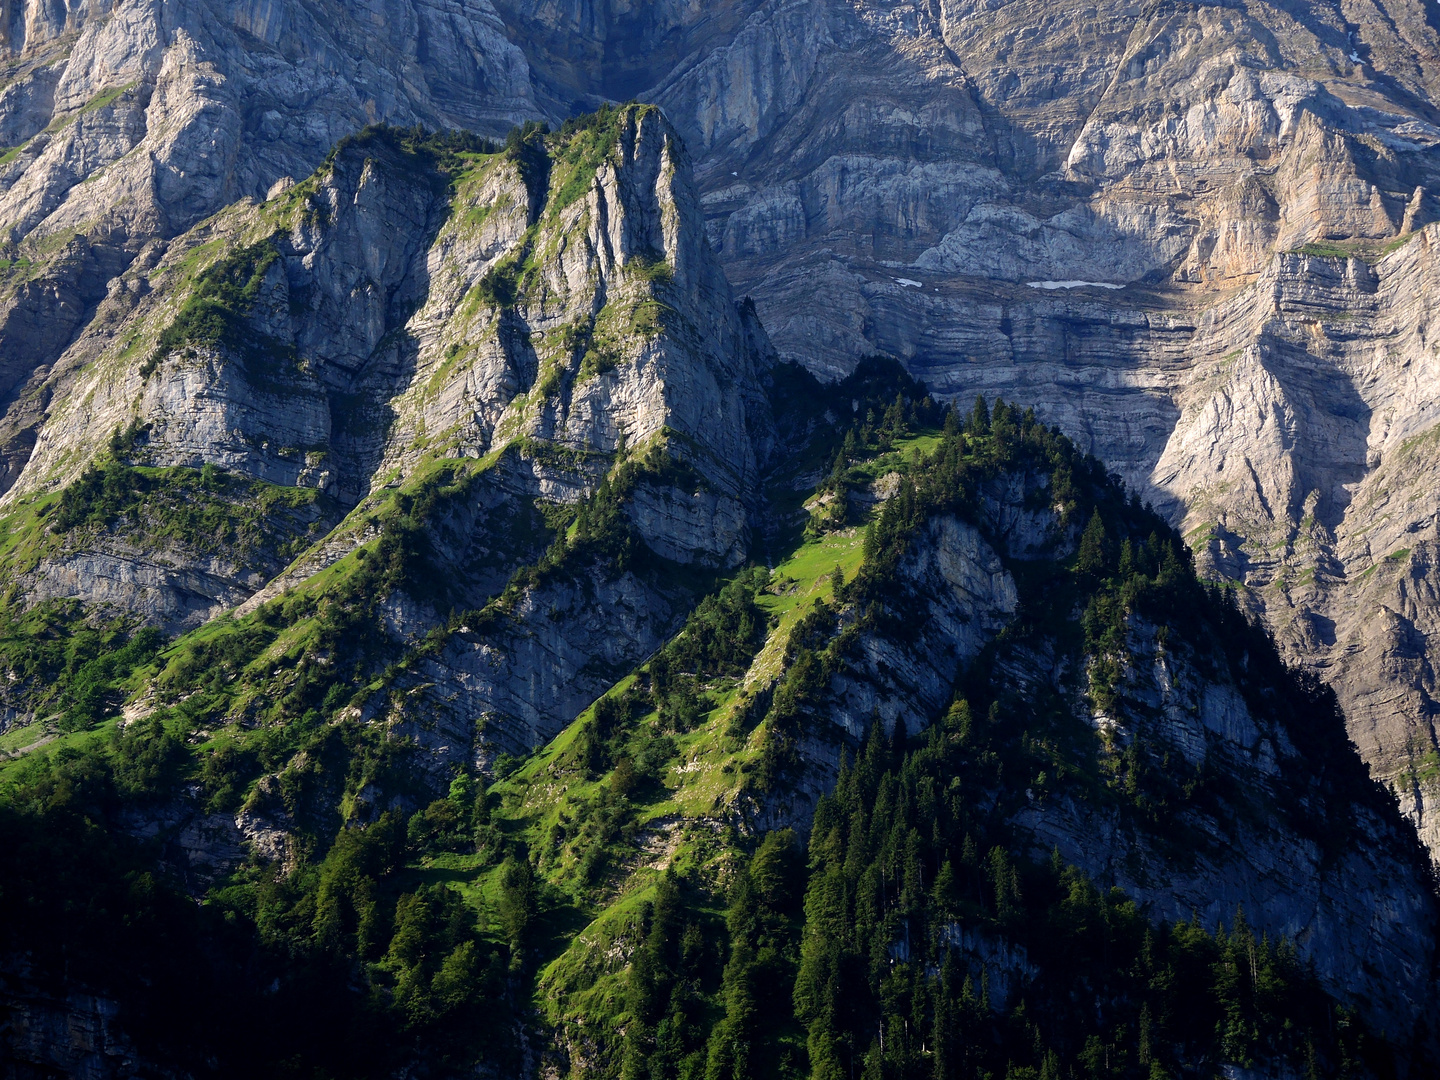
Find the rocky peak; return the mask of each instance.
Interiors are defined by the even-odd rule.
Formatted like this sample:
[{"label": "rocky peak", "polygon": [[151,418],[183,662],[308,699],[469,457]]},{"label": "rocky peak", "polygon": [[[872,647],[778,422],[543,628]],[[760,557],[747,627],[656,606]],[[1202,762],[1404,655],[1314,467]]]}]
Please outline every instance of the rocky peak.
[{"label": "rocky peak", "polygon": [[[552,137],[530,129],[504,149],[474,140],[424,139],[383,127],[342,142],[314,174],[264,202],[242,201],[134,265],[103,303],[95,323],[57,363],[43,399],[50,402],[25,469],[4,500],[18,510],[56,491],[79,491],[100,462],[191,475],[205,467],[276,493],[263,499],[319,499],[320,514],[294,520],[317,545],[268,589],[261,589],[297,552],[298,537],[244,565],[207,562],[209,578],[196,579],[174,548],[147,541],[147,514],[167,512],[158,504],[65,535],[25,572],[30,603],[71,597],[133,612],[168,629],[188,627],[258,592],[254,604],[302,583],[365,541],[364,510],[445,462],[502,465],[476,494],[491,509],[537,496],[563,504],[586,498],[617,461],[673,461],[694,480],[640,484],[625,511],[654,550],[679,563],[734,565],[746,556],[759,459],[768,444],[768,411],[759,387],[770,353],[752,311],[736,303],[704,237],[684,151],[657,109],[637,107],[608,112]],[[466,593],[482,604],[532,552],[522,544]],[[323,535],[362,499],[362,509],[331,538]],[[473,561],[463,544],[448,557]]]},{"label": "rocky peak", "polygon": [[[0,170],[0,226],[9,236],[12,271],[0,292],[0,394],[10,395],[32,379],[32,392],[107,295],[107,287],[149,241],[170,239],[242,197],[262,200],[282,178],[308,175],[338,140],[377,120],[471,129],[494,135],[535,114],[525,62],[484,0],[447,8],[425,4],[411,6],[378,38],[362,14],[339,2],[317,7],[123,1],[115,4],[21,5],[10,25],[10,80],[0,95],[0,130],[11,147]],[[6,423],[10,482],[33,439],[34,411],[13,399]]]}]

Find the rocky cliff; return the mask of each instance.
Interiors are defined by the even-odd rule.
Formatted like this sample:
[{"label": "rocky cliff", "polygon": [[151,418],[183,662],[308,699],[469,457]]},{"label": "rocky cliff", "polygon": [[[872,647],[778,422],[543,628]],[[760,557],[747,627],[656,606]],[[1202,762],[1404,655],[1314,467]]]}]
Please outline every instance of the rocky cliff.
[{"label": "rocky cliff", "polygon": [[[1280,532],[1369,531],[1384,514],[1358,487],[1386,488],[1394,506],[1431,503],[1423,485],[1399,493],[1385,458],[1434,426],[1426,396],[1408,389],[1426,363],[1423,306],[1433,287],[1411,278],[1435,214],[1436,34],[1420,8],[1088,5],[806,4],[648,5],[642,16],[608,4],[581,5],[562,32],[586,43],[586,63],[556,49],[552,9],[504,2],[498,8],[529,58],[543,99],[635,91],[662,104],[694,150],[712,238],[738,288],[753,295],[780,354],[833,376],[873,349],[898,357],[940,393],[969,401],[978,390],[1034,403],[1185,525],[1188,533],[1224,516],[1251,558],[1273,558]],[[1252,609],[1267,615],[1293,657],[1331,678],[1353,718],[1354,736],[1432,839],[1434,716],[1429,685],[1434,616],[1423,554],[1403,598],[1361,583],[1420,552],[1430,511],[1413,514],[1419,534],[1332,565],[1326,594],[1367,622],[1393,610],[1405,628],[1363,631],[1354,614],[1337,630],[1295,631],[1293,615],[1335,621],[1316,601],[1277,599],[1273,577],[1207,558],[1206,567],[1246,584]],[[1213,362],[1238,350],[1265,365],[1314,435],[1249,441],[1244,420],[1223,409],[1200,437],[1190,417],[1210,396]],[[1244,379],[1225,390],[1235,409],[1259,417],[1273,410],[1274,384]],[[1254,471],[1243,483],[1172,467],[1205,440],[1204,454]],[[1304,295],[1315,307],[1302,334],[1296,317],[1281,331],[1271,313]],[[1278,485],[1300,489],[1254,516],[1255,489]],[[652,46],[611,86],[637,38]],[[1314,563],[1285,554],[1292,579],[1309,575]],[[1373,288],[1393,270],[1395,290]]]},{"label": "rocky cliff", "polygon": [[344,5],[102,3],[64,4],[25,3],[8,8],[0,127],[7,147],[0,215],[9,267],[3,302],[0,389],[12,406],[7,424],[6,485],[13,482],[33,443],[34,409],[45,373],[118,286],[117,278],[143,250],[152,261],[165,242],[241,198],[262,199],[279,181],[309,175],[337,140],[376,120],[472,129],[498,135],[535,112],[526,63],[488,5],[400,5],[361,12]]},{"label": "rocky cliff", "polygon": [[[444,653],[426,660],[425,694],[409,702],[464,757],[482,720],[496,745],[520,752],[542,742],[668,634],[691,601],[684,574],[731,570],[748,557],[759,460],[772,440],[760,380],[771,355],[751,310],[737,306],[700,229],[684,151],[657,109],[611,111],[558,138],[531,133],[505,150],[418,143],[385,128],[342,143],[317,173],[264,202],[244,201],[183,234],[126,273],[94,322],[49,372],[44,416],[26,470],[6,496],[12,531],[31,535],[14,553],[12,601],[26,607],[66,600],[177,632],[235,607],[242,618],[295,593],[313,606],[371,579],[394,542],[424,570],[397,592],[382,586],[384,636],[401,646],[443,631]],[[617,573],[607,545],[617,530],[653,556]],[[552,570],[501,595],[514,572],[547,552]],[[599,613],[632,612],[623,628]],[[491,630],[474,636],[462,611]]]},{"label": "rocky cliff", "polygon": [[[169,917],[136,931],[106,922],[113,910],[170,911],[178,941],[226,940],[205,962],[234,1009],[191,1002],[198,1016],[270,1017],[301,1043],[331,1026],[294,1003],[334,998],[354,1033],[326,1068],[358,1074],[438,1062],[635,1076],[649,1049],[740,1080],[747,985],[784,989],[761,1013],[801,1023],[789,990],[804,915],[755,852],[755,911],[743,884],[755,830],[805,829],[859,746],[894,772],[947,745],[946,798],[904,864],[917,882],[955,863],[979,892],[919,945],[886,890],[894,838],[846,863],[881,881],[871,957],[927,980],[957,950],[1003,1014],[1060,970],[1026,958],[1011,858],[1044,890],[1110,888],[1134,926],[1240,942],[1243,919],[1282,945],[1285,1040],[1243,1027],[1171,1048],[1184,1068],[1294,1067],[1342,1065],[1369,1039],[1371,1071],[1428,1067],[1436,918],[1433,880],[1406,824],[1359,768],[1324,688],[1288,669],[1239,612],[1263,618],[1285,653],[1334,685],[1357,745],[1432,846],[1437,836],[1435,430],[1427,299],[1435,290],[1433,31],[1417,9],[862,4],[495,4],[20,4],[8,13],[0,104],[1,273],[0,745],[17,874],[80,845],[7,933],[53,933],[60,980],[12,989],[11,1041],[38,1067],[103,1069],[145,1054],[204,1072],[217,1027],[139,1051],[110,1024],[106,961],[71,981],[66,957],[118,933],[138,962],[122,996],[152,1021],[170,984],[146,975]],[[665,1050],[638,941],[665,952],[657,874],[683,873],[696,932],[728,935],[730,962],[702,942]],[[1148,1029],[1125,991],[1053,1038],[1066,1061],[1096,1060],[1081,1030],[1146,1064]],[[905,1027],[850,1061],[899,1074],[933,1064]],[[1061,429],[1168,516],[1220,591],[1202,589],[1176,540]],[[824,1058],[813,1030],[776,1036],[775,1069]],[[67,903],[91,871],[117,898],[77,913]],[[959,415],[978,390],[1036,406]],[[898,357],[926,388],[863,355]],[[992,851],[983,871],[965,822]]]},{"label": "rocky cliff", "polygon": [[[1396,828],[1395,807],[1342,752],[1344,716],[1316,685],[1283,705],[1259,684],[1285,670],[1228,602],[1186,587],[1170,592],[1184,575],[1143,514],[1106,507],[1106,539],[1086,549],[1075,511],[1043,460],[988,477],[979,453],[959,497],[938,495],[946,481],[906,480],[915,510],[886,503],[871,533],[895,530],[892,549],[871,537],[855,580],[829,599],[832,611],[804,641],[820,658],[821,677],[808,676],[796,630],[774,696],[802,702],[789,777],[759,802],[759,819],[773,827],[804,820],[872,724],[914,734],[945,718],[954,685],[966,697],[963,741],[980,729],[1003,762],[990,788],[967,797],[1007,820],[1039,858],[1055,852],[1106,885],[1121,888],[1156,915],[1180,921],[1197,911],[1206,923],[1223,921],[1239,909],[1271,934],[1293,940],[1332,985],[1357,988],[1366,1008],[1413,1025],[1425,1014],[1437,911],[1425,862],[1408,827]],[[1093,560],[1118,560],[1113,596],[1078,597],[1053,575],[1057,565]],[[1101,743],[1097,761],[1069,757],[1073,726]],[[1104,797],[1079,778],[1096,767],[1121,797]],[[766,718],[772,741],[787,722],[786,709],[776,704]],[[999,748],[1017,739],[1036,755],[1022,764]],[[1348,956],[1333,943],[1364,937],[1368,951]]]},{"label": "rocky cliff", "polygon": [[[58,358],[118,300],[132,259],[148,267],[177,235],[243,196],[259,200],[314,169],[337,139],[374,120],[501,133],[525,118],[560,120],[604,101],[638,96],[661,104],[691,150],[709,237],[740,292],[750,294],[779,352],[833,378],[873,350],[901,358],[939,394],[969,400],[978,390],[1032,402],[1193,531],[1221,519],[1262,563],[1284,532],[1367,531],[1383,513],[1356,486],[1379,485],[1408,506],[1384,458],[1434,426],[1403,370],[1424,367],[1423,290],[1407,250],[1436,214],[1435,32],[1418,7],[1062,5],[1039,15],[1027,5],[760,2],[562,5],[490,1],[445,5],[19,4],[7,25],[0,219],[10,239],[0,344],[5,484],[15,483],[36,442]],[[1326,593],[1371,621],[1382,605],[1404,623],[1399,646],[1388,628],[1295,631],[1295,624],[1336,619],[1319,599],[1276,599],[1271,574],[1245,571],[1226,557],[1205,564],[1241,582],[1296,658],[1331,678],[1354,717],[1354,735],[1430,837],[1436,746],[1429,671],[1435,615],[1422,547],[1412,537],[1363,557],[1337,554]],[[1172,462],[1226,453],[1231,436],[1220,420],[1197,431],[1190,417],[1208,396],[1214,361],[1239,349],[1308,401],[1312,428],[1338,432],[1338,459],[1324,440],[1279,438],[1246,448],[1256,481],[1222,486]],[[1318,306],[1304,333],[1280,348],[1270,316],[1277,286]],[[1247,378],[1225,392],[1242,413],[1265,414],[1274,389]],[[1374,576],[1419,552],[1405,596],[1373,594]],[[1315,483],[1267,509],[1254,529],[1254,489]],[[231,601],[242,566],[202,569]],[[1310,574],[1313,561],[1284,555],[1291,578]]]},{"label": "rocky cliff", "polygon": [[[880,911],[871,958],[896,986],[921,965],[954,962],[988,985],[989,1009],[1035,1008],[1048,975],[1034,913],[1007,928],[975,929],[974,920],[1002,879],[988,871],[953,928],[902,916],[908,897],[945,895],[945,850],[958,873],[995,837],[1039,864],[1074,866],[1111,895],[1130,897],[1156,923],[1247,926],[1286,943],[1375,1028],[1427,1041],[1437,908],[1427,856],[1390,795],[1370,780],[1345,740],[1343,716],[1324,685],[1288,670],[1264,634],[1250,626],[1228,595],[1196,581],[1179,537],[1041,426],[1007,407],[961,434],[882,442],[880,454],[856,452],[853,436],[809,505],[809,535],[761,578],[754,602],[770,616],[764,642],[752,641],[744,665],[707,662],[717,608],[691,618],[683,633],[497,789],[507,822],[525,822],[539,873],[570,888],[595,879],[602,820],[625,783],[634,836],[598,863],[629,882],[542,976],[542,1013],[557,1026],[557,1067],[602,1072],[617,1060],[623,1030],[637,1015],[600,1006],[607,994],[631,1003],[644,929],[632,906],[655,871],[677,866],[700,889],[723,875],[725,825],[808,831],[812,864],[837,852],[856,865],[870,852],[881,862],[849,892],[827,893],[813,864],[806,926],[849,896],[857,923]],[[877,778],[875,760],[894,760],[895,746],[911,748],[909,760],[951,760],[954,775],[881,782],[874,796],[837,817],[827,792]],[[855,840],[891,812],[911,816],[910,828]],[[686,718],[685,696],[699,690],[709,714],[699,728]],[[1100,1014],[1110,1008],[1092,975],[1079,997]],[[805,981],[805,951],[794,995],[797,1014],[816,987]],[[1262,1075],[1289,1075],[1279,1058],[1251,1064]],[[855,970],[835,967],[826,986],[849,986]],[[844,949],[855,929],[840,927],[823,944]],[[1074,1001],[1074,979],[1060,981],[1059,997]],[[650,779],[622,780],[632,766]],[[811,1068],[824,1048],[809,1042]]]}]

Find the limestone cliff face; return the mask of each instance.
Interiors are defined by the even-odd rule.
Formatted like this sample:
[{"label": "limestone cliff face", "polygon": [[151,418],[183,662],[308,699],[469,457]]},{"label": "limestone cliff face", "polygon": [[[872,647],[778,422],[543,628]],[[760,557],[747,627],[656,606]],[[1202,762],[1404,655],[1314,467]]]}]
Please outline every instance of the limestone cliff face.
[{"label": "limestone cliff face", "polygon": [[[1412,12],[1392,22],[1318,6],[1296,16],[1264,8],[1191,6],[1147,12],[1128,4],[1053,7],[1041,18],[1024,6],[769,3],[753,9],[733,36],[658,79],[652,91],[696,149],[715,236],[738,283],[754,291],[781,350],[821,369],[840,370],[885,333],[873,300],[894,289],[902,266],[922,272],[924,291],[945,294],[982,281],[1082,280],[1110,284],[1151,281],[1231,287],[1263,269],[1273,252],[1324,239],[1387,239],[1429,220],[1433,145],[1424,60],[1435,32]],[[537,78],[551,73],[544,49],[530,52]],[[812,274],[825,274],[831,290],[806,287]],[[603,41],[608,30],[601,19],[591,33]]]},{"label": "limestone cliff face", "polygon": [[[973,804],[1004,815],[1039,860],[1055,851],[1103,885],[1121,887],[1155,918],[1178,921],[1197,913],[1208,925],[1232,919],[1238,906],[1267,933],[1293,940],[1324,979],[1386,1030],[1413,1031],[1429,1011],[1439,911],[1422,850],[1385,795],[1356,769],[1331,771],[1326,751],[1316,755],[1316,728],[1328,725],[1338,737],[1342,721],[1336,713],[1275,712],[1245,679],[1251,656],[1229,663],[1214,641],[1128,614],[1123,666],[1113,703],[1100,709],[1087,673],[1097,657],[1077,654],[1064,626],[1067,615],[1049,610],[1033,584],[1016,586],[1025,564],[1074,554],[1075,535],[1046,504],[1046,485],[1035,477],[1013,475],[991,485],[968,520],[943,512],[915,528],[897,568],[891,603],[878,621],[864,599],[839,609],[835,671],[813,703],[814,720],[799,738],[795,782],[759,799],[753,811],[761,824],[804,822],[838,773],[843,746],[849,754],[872,722],[918,734],[943,714],[962,671],[1000,700],[1018,695],[1018,712],[974,717],[974,725],[1044,725],[1047,708],[1085,734],[1103,762],[1135,751],[1181,776],[1226,778],[1197,798],[1186,797],[1155,821],[1122,798],[1097,796],[1093,788],[1054,786],[1054,773],[1015,777],[1007,764],[1003,783],[965,795]],[[865,627],[845,646],[845,626]],[[1066,740],[1053,725],[1041,739]]]},{"label": "limestone cliff face", "polygon": [[13,6],[4,47],[6,84],[0,94],[0,140],[11,147],[0,170],[0,221],[11,266],[0,300],[0,391],[12,409],[7,421],[6,486],[14,480],[33,440],[34,406],[14,399],[18,390],[44,373],[106,298],[109,286],[149,241],[170,239],[240,198],[262,199],[280,179],[309,175],[337,140],[376,120],[464,127],[496,135],[535,113],[526,63],[485,0],[457,4],[397,3],[359,11],[346,4],[93,2],[56,5],[28,1]]},{"label": "limestone cliff face", "polygon": [[1183,410],[1152,477],[1172,501],[1208,572],[1245,583],[1249,604],[1267,619],[1290,656],[1325,673],[1340,694],[1361,752],[1394,787],[1432,845],[1437,837],[1434,804],[1434,677],[1430,667],[1436,623],[1433,554],[1438,510],[1432,469],[1438,409],[1431,389],[1438,372],[1421,297],[1433,290],[1436,228],[1432,225],[1373,266],[1362,260],[1281,255],[1253,288],[1208,311],[1195,332],[1207,347],[1176,398]]},{"label": "limestone cliff face", "polygon": [[[403,644],[445,627],[449,610],[483,609],[553,538],[537,507],[560,512],[589,498],[618,464],[633,460],[619,508],[649,560],[702,572],[736,568],[748,555],[760,465],[771,436],[760,380],[771,355],[752,311],[736,304],[701,229],[684,150],[656,108],[615,111],[571,138],[533,139],[512,151],[457,156],[443,175],[433,158],[383,131],[344,144],[317,174],[261,203],[242,201],[128,269],[92,326],[53,368],[33,454],[4,502],[14,513],[39,512],[41,545],[20,579],[24,603],[67,597],[175,630],[193,627],[229,607],[245,613],[341,563],[352,569],[379,532],[376,516],[395,500],[422,500],[438,465],[460,480],[432,504],[426,548],[437,580],[419,580],[385,600],[387,633]],[[391,718],[403,725],[417,712],[443,729],[436,767],[472,755],[482,729],[492,746],[520,752],[544,741],[671,633],[694,597],[640,577],[589,566],[528,590],[484,634],[450,626],[450,645],[429,663],[424,692]],[[240,568],[232,548],[209,553],[204,535],[159,542],[149,535],[166,510],[153,482],[132,508],[81,528],[43,527],[54,492],[82,491],[97,459],[206,490],[205,469],[217,469],[227,514],[258,514],[271,544]],[[228,328],[218,335],[194,328],[212,315]]]},{"label": "limestone cliff face", "polygon": [[972,525],[947,516],[930,521],[924,538],[911,549],[898,574],[909,596],[929,598],[928,610],[919,615],[920,633],[902,649],[879,635],[863,637],[860,654],[830,685],[836,701],[831,719],[857,742],[877,716],[888,730],[903,722],[907,730],[921,731],[947,704],[958,676],[1016,611],[1018,603],[1014,582],[989,544]]}]

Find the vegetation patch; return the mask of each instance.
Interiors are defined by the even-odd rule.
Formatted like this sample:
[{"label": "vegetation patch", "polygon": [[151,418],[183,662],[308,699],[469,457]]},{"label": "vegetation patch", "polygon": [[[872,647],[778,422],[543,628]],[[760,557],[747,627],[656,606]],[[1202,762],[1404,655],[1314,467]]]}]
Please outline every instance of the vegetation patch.
[{"label": "vegetation patch", "polygon": [[406,128],[382,123],[369,125],[358,132],[343,137],[331,150],[315,175],[322,176],[333,170],[339,158],[356,154],[369,155],[383,154],[393,163],[403,166],[416,177],[432,185],[437,193],[449,197],[452,184],[474,167],[476,161],[499,152],[501,148],[493,141],[461,129],[433,131],[418,125]]},{"label": "vegetation patch", "polygon": [[285,562],[313,542],[309,524],[334,513],[325,496],[313,489],[284,487],[236,476],[209,464],[198,470],[180,467],[162,469],[130,466],[113,459],[91,467],[63,491],[51,519],[51,531],[63,534],[114,530],[137,534],[144,542],[175,541],[196,551],[224,554],[245,562],[271,549]]},{"label": "vegetation patch", "polygon": [[76,601],[47,601],[23,611],[10,604],[0,608],[0,670],[7,682],[0,699],[61,732],[86,731],[115,712],[132,687],[132,675],[149,664],[165,640],[155,629],[139,627],[133,619],[90,617]]},{"label": "vegetation patch", "polygon": [[1417,233],[1411,232],[1387,240],[1379,239],[1325,240],[1308,243],[1294,250],[1294,254],[1325,258],[1357,258],[1372,264],[1406,245]]},{"label": "vegetation patch", "polygon": [[588,193],[598,170],[616,149],[624,125],[636,107],[628,106],[616,108],[606,104],[597,112],[567,121],[557,133],[553,182],[546,212],[553,219]]},{"label": "vegetation patch", "polygon": [[274,242],[268,239],[237,249],[202,271],[171,324],[158,337],[154,351],[140,370],[147,379],[164,358],[186,346],[228,350],[240,358],[247,378],[263,387],[294,371],[297,359],[293,346],[254,329],[249,318],[269,270],[281,256]]},{"label": "vegetation patch", "polygon": [[521,294],[521,278],[527,268],[536,230],[532,227],[513,250],[500,258],[472,289],[461,309],[463,315],[471,315],[481,304],[498,309],[509,309],[514,307]]},{"label": "vegetation patch", "polygon": [[124,85],[105,90],[90,99],[79,109],[72,113],[56,119],[45,129],[47,133],[53,134],[72,124],[80,117],[109,106],[136,87],[139,82],[133,81]]}]

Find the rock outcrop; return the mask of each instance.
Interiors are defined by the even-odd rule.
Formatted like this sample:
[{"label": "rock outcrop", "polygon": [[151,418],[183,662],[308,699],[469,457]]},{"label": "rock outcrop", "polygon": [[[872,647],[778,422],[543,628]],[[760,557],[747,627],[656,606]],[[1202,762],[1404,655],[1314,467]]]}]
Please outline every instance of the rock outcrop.
[{"label": "rock outcrop", "polygon": [[[1422,1032],[1428,1013],[1440,911],[1423,850],[1385,792],[1368,780],[1360,763],[1344,754],[1343,718],[1321,695],[1276,706],[1281,666],[1218,638],[1214,611],[1168,611],[1163,623],[1129,609],[1114,694],[1096,693],[1095,665],[1107,659],[1078,647],[1084,599],[1067,592],[1060,569],[1074,552],[1077,529],[1063,525],[1046,480],[1033,474],[1012,473],[989,485],[969,515],[937,510],[912,529],[884,601],[862,597],[838,606],[823,670],[831,673],[805,705],[812,719],[799,736],[792,781],[757,799],[754,820],[765,825],[804,823],[874,723],[890,737],[898,723],[913,737],[944,717],[956,684],[995,703],[988,718],[978,712],[942,738],[967,741],[971,725],[996,732],[992,748],[1022,729],[1025,745],[1048,746],[1051,757],[1020,777],[1006,758],[1002,780],[990,753],[990,785],[959,796],[966,805],[1005,817],[1020,844],[1041,861],[1057,853],[1103,887],[1120,887],[1154,919],[1223,924],[1241,910],[1256,928],[1295,943],[1323,980],[1386,1031]],[[1128,776],[1125,784],[1066,783],[1061,777],[1092,769],[1059,747],[1098,746],[1099,776]],[[1163,810],[1145,809],[1147,783],[1175,783]],[[1072,745],[1072,730],[1091,736]]]},{"label": "rock outcrop", "polygon": [[[760,378],[772,358],[753,311],[736,303],[703,234],[684,149],[657,109],[648,106],[603,113],[587,128],[549,141],[536,132],[504,152],[454,151],[382,128],[342,144],[318,173],[265,202],[243,201],[178,237],[149,268],[134,266],[45,383],[49,402],[28,465],[4,499],[19,518],[34,512],[39,548],[18,579],[24,604],[69,598],[178,631],[234,607],[242,617],[289,589],[317,595],[358,568],[395,508],[424,515],[429,573],[384,600],[387,632],[400,644],[443,632],[449,643],[391,719],[437,750],[437,770],[471,758],[482,730],[490,746],[520,752],[542,743],[672,633],[694,598],[689,586],[656,580],[653,566],[691,567],[700,574],[737,568],[748,556],[760,460],[772,439]],[[447,617],[452,610],[480,612],[557,538],[552,519],[597,496],[604,480],[638,546],[636,572],[617,573],[603,555],[526,587],[480,634]],[[212,517],[235,530],[258,529],[267,541],[244,566],[193,529],[176,540],[167,485],[213,500]],[[123,509],[105,503],[112,484],[136,486]]]},{"label": "rock outcrop", "polygon": [[[14,484],[31,455],[54,384],[50,368],[75,339],[140,299],[132,259],[149,271],[174,237],[239,198],[264,199],[309,173],[337,139],[374,120],[501,133],[513,123],[636,96],[661,104],[691,149],[710,240],[740,291],[750,294],[781,355],[833,376],[875,350],[901,358],[939,394],[967,399],[980,391],[1034,404],[1190,527],[1233,518],[1233,543],[1274,544],[1237,526],[1253,517],[1247,485],[1226,488],[1171,467],[1178,458],[1224,453],[1235,437],[1222,416],[1197,431],[1190,419],[1213,376],[1211,361],[1238,348],[1293,384],[1347,353],[1311,426],[1348,428],[1343,485],[1389,485],[1371,448],[1433,428],[1399,369],[1428,355],[1418,332],[1427,282],[1392,276],[1414,252],[1385,253],[1437,217],[1437,34],[1418,9],[1185,5],[1145,11],[1123,2],[1048,8],[1042,19],[1023,5],[763,2],[547,5],[518,0],[388,4],[361,13],[344,6],[122,3],[18,8],[6,37],[7,81],[0,95],[0,222],[10,237],[0,308],[0,484]],[[1331,589],[1340,605],[1372,613],[1383,602],[1414,627],[1415,666],[1356,643],[1335,659],[1324,630],[1291,634],[1289,611],[1223,558],[1212,567],[1254,586],[1252,600],[1300,660],[1330,677],[1355,715],[1355,736],[1435,840],[1424,807],[1440,796],[1426,762],[1440,744],[1423,669],[1432,663],[1430,585],[1394,603],[1342,582]],[[1259,476],[1289,476],[1291,486],[1334,471],[1332,447],[1313,439],[1269,441],[1246,455]],[[1320,320],[1280,358],[1261,312],[1282,280],[1287,296],[1325,294],[1340,322]],[[324,425],[313,407],[302,407],[272,434],[295,452]],[[1273,509],[1288,530],[1307,530],[1306,493],[1332,505],[1334,493],[1314,487]],[[1265,412],[1272,390],[1259,378],[1225,391],[1241,414]],[[1347,531],[1370,528],[1369,502],[1349,500]],[[1397,362],[1358,376],[1359,358],[1384,354]],[[1338,273],[1357,294],[1331,287]]]},{"label": "rock outcrop", "polygon": [[7,280],[0,294],[0,398],[10,408],[4,430],[5,486],[14,481],[33,443],[36,395],[49,367],[119,286],[117,278],[148,244],[167,241],[240,198],[261,199],[292,177],[308,176],[338,140],[375,121],[466,128],[499,135],[536,112],[525,60],[485,0],[455,4],[403,3],[361,12],[346,5],[108,2],[59,6],[28,1],[14,9],[3,49],[7,69],[0,104],[0,132],[10,148],[0,169],[0,227],[6,239]]},{"label": "rock outcrop", "polygon": [[0,974],[0,1008],[5,1021],[0,1031],[0,1051],[8,1069],[16,1075],[52,1075],[84,1077],[88,1080],[115,1080],[140,1075],[182,1080],[189,1074],[161,1065],[138,1050],[123,1021],[121,1003],[113,999],[68,988],[57,989],[37,983],[22,967]]}]

